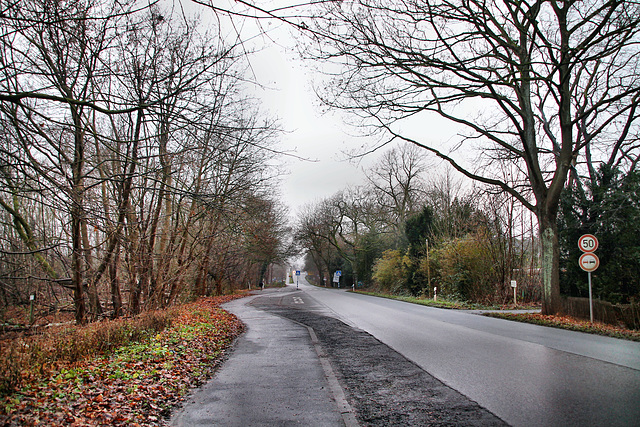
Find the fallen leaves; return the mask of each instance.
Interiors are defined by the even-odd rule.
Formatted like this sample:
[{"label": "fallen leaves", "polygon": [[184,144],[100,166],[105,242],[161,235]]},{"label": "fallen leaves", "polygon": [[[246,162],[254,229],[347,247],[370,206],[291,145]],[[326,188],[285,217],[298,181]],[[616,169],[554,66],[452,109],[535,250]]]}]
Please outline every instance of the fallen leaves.
[{"label": "fallen leaves", "polygon": [[108,354],[88,358],[59,367],[46,377],[36,380],[33,374],[20,390],[0,400],[0,425],[46,425],[92,426],[97,425],[157,426],[164,423],[172,408],[180,402],[190,389],[203,383],[221,362],[226,349],[243,330],[243,325],[235,316],[221,309],[219,305],[230,300],[233,296],[200,299],[194,303],[179,307],[178,312],[170,327],[145,340],[119,348]]},{"label": "fallen leaves", "polygon": [[626,329],[624,328],[597,322],[591,323],[587,320],[579,319],[570,316],[552,315],[544,315],[537,313],[485,313],[486,316],[495,317],[529,323],[560,328],[570,330],[607,336],[635,341],[640,341],[640,331]]}]

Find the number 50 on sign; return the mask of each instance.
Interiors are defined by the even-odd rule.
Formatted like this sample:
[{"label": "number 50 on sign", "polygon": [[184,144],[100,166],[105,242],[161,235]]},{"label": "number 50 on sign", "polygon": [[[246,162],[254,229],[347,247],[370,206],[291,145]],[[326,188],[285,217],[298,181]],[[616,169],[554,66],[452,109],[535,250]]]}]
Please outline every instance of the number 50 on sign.
[{"label": "number 50 on sign", "polygon": [[598,246],[598,241],[596,237],[590,234],[585,234],[580,237],[578,243],[579,249],[583,252],[591,253],[597,250]]}]

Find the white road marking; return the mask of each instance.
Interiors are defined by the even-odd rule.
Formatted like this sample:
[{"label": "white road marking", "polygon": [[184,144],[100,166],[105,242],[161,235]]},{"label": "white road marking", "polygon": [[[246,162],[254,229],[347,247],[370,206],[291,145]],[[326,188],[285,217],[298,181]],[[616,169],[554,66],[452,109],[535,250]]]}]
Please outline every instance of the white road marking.
[{"label": "white road marking", "polygon": [[304,304],[304,301],[299,297],[293,297],[293,300],[294,304]]}]

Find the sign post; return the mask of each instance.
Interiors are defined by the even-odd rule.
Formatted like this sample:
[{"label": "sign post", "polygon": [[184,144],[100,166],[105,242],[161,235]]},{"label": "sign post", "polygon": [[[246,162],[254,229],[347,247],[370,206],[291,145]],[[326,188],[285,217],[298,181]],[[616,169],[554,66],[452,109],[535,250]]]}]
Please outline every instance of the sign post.
[{"label": "sign post", "polygon": [[514,298],[514,306],[517,306],[516,293],[517,285],[517,281],[515,280],[511,280],[511,287],[513,288]]},{"label": "sign post", "polygon": [[585,234],[579,238],[578,243],[579,248],[583,253],[579,259],[579,267],[588,273],[589,302],[590,310],[590,322],[593,323],[593,308],[592,291],[591,272],[595,271],[599,266],[599,258],[593,253],[598,247],[598,241],[596,237],[590,234]]},{"label": "sign post", "polygon": [[334,272],[333,281],[335,283],[337,283],[337,287],[340,288],[340,278],[342,274],[341,270],[337,270]]},{"label": "sign post", "polygon": [[296,287],[298,290],[299,286],[299,282],[300,270],[296,270]]}]

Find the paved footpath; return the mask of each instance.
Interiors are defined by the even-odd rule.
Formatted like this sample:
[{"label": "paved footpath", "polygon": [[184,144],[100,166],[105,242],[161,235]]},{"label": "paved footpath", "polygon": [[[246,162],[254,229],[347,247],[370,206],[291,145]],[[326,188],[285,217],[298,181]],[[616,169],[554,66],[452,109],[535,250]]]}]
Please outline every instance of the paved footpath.
[{"label": "paved footpath", "polygon": [[[319,357],[312,338],[314,333],[304,326],[252,307],[249,303],[255,296],[232,301],[223,307],[238,316],[247,325],[247,331],[238,339],[230,356],[211,380],[192,394],[181,410],[175,413],[169,422],[173,426],[293,426],[299,425],[328,426],[350,425],[351,414],[345,408],[346,401],[342,401],[328,364]],[[260,296],[278,296],[281,290],[265,290]]]}]

